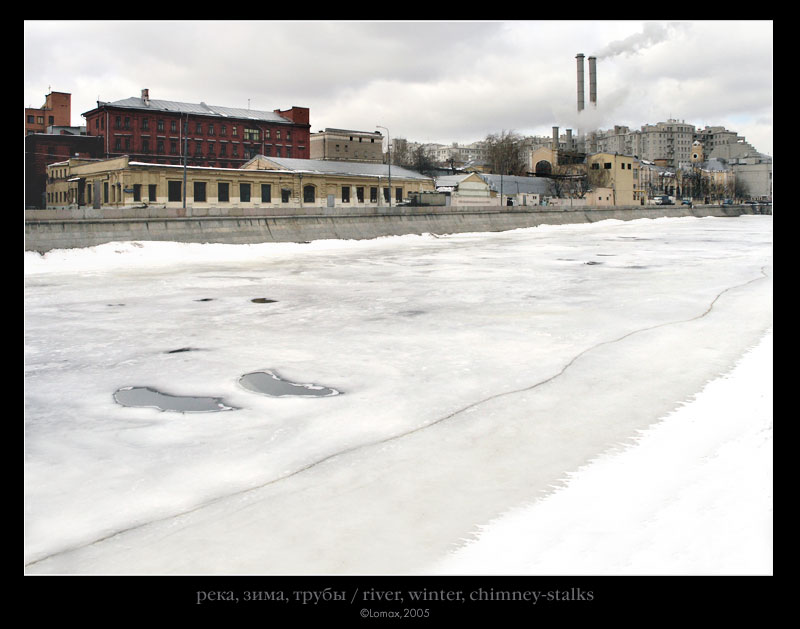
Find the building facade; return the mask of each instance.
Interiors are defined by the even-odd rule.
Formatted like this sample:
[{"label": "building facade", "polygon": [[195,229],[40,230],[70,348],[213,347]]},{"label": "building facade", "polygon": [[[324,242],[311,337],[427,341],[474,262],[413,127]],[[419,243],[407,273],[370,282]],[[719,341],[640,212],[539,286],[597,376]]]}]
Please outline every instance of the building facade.
[{"label": "building facade", "polygon": [[37,134],[26,135],[24,140],[25,148],[25,207],[29,209],[44,209],[47,204],[45,193],[48,180],[47,166],[55,162],[61,162],[70,158],[81,158],[86,159],[103,158],[101,138],[82,135],[58,134]]},{"label": "building facade", "polygon": [[306,159],[310,158],[310,129],[308,108],[296,107],[286,110],[264,111],[171,101],[150,99],[149,90],[143,89],[140,98],[133,97],[113,102],[98,102],[97,107],[85,113],[87,134],[101,137],[105,158],[127,155],[133,160],[168,165],[183,164],[185,155],[187,165],[227,168],[237,168],[258,154]]},{"label": "building facade", "polygon": [[587,156],[586,160],[588,184],[594,196],[590,196],[590,202],[595,202],[599,205],[641,205],[644,201],[643,190],[640,183],[640,164],[633,156],[608,153],[597,153]]},{"label": "building facade", "polygon": [[[388,165],[256,156],[241,168],[218,168],[147,163],[133,161],[127,155],[116,158],[91,161],[74,158],[48,165],[47,209],[57,209],[75,207],[113,208],[155,205],[171,208],[191,207],[196,208],[323,208],[386,205],[406,199],[410,191],[431,191],[435,190],[433,179],[398,167],[392,167],[390,188]],[[184,201],[184,176],[186,196]]]},{"label": "building facade", "polygon": [[320,132],[310,134],[310,159],[319,160],[352,161],[379,163],[383,162],[383,151],[382,147],[383,137],[381,133],[339,129],[327,128]]},{"label": "building facade", "polygon": [[47,126],[62,126],[69,127],[71,124],[71,94],[62,92],[51,92],[45,96],[45,103],[39,108],[25,108],[25,135],[47,133]]}]

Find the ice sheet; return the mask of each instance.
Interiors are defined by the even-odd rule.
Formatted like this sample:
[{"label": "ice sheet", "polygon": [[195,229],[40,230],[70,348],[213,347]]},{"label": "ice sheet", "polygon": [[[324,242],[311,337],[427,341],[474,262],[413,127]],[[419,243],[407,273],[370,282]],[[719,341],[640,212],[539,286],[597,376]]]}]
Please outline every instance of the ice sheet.
[{"label": "ice sheet", "polygon": [[[729,369],[772,325],[772,217],[662,219],[543,227],[490,234],[432,235],[277,245],[189,245],[173,243],[113,243],[89,249],[25,255],[25,559],[28,572],[101,573],[416,573],[496,516],[561,484],[565,473],[632,438]],[[237,411],[188,414],[119,406],[112,393],[125,386],[147,386],[176,395],[220,397]],[[347,395],[306,399],[270,398],[245,391],[236,381],[245,373],[275,369],[289,381],[322,383]]]}]

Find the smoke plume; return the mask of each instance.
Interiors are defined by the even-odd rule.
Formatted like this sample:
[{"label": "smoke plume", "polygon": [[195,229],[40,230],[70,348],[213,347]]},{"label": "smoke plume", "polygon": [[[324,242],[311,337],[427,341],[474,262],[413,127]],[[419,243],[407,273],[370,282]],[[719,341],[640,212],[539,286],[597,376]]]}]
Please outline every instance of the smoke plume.
[{"label": "smoke plume", "polygon": [[667,40],[679,29],[683,29],[686,25],[681,23],[672,23],[666,24],[650,22],[643,25],[642,31],[634,34],[622,40],[615,41],[610,43],[595,56],[599,59],[614,57],[622,54],[630,55],[651,47]]}]

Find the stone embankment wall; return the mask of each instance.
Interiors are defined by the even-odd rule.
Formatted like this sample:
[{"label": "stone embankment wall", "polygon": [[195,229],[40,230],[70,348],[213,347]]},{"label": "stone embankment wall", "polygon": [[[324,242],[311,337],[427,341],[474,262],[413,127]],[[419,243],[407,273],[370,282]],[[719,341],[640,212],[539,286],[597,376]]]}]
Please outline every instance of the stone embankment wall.
[{"label": "stone embankment wall", "polygon": [[548,224],[589,223],[610,219],[625,220],[666,217],[707,216],[730,217],[764,212],[763,208],[745,205],[710,206],[647,206],[579,208],[538,206],[534,207],[384,207],[313,209],[203,208],[128,208],[118,209],[26,210],[25,227],[25,249],[42,253],[54,249],[87,247],[115,241],[175,241],[179,242],[249,244],[267,242],[305,242],[322,239],[367,239],[392,235],[432,233],[437,234],[498,231]]}]

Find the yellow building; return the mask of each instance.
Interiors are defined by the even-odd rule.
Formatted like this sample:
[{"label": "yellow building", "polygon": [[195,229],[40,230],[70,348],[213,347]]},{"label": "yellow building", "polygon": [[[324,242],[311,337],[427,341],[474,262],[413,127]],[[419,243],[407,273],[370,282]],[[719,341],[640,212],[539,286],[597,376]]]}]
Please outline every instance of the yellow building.
[{"label": "yellow building", "polygon": [[613,153],[596,153],[587,156],[586,161],[588,186],[593,192],[586,195],[590,203],[595,202],[599,205],[640,205],[643,198],[643,192],[639,179],[639,164],[635,157]]},{"label": "yellow building", "polygon": [[178,208],[184,205],[183,190],[185,176],[187,194],[185,204],[192,207],[300,208],[351,207],[366,205],[389,205],[407,199],[409,191],[435,191],[433,179],[403,168],[381,164],[264,157],[259,155],[253,158],[241,168],[186,167],[130,161],[127,156],[106,160],[71,160],[48,165],[47,209],[73,207],[124,207],[153,205]]}]

